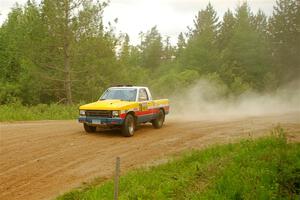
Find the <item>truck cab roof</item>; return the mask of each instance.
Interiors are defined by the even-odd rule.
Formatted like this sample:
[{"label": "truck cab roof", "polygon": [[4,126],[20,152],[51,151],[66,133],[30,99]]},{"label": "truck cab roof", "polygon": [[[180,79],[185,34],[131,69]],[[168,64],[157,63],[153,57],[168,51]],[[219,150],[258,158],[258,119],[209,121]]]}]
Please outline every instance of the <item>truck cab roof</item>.
[{"label": "truck cab roof", "polygon": [[137,88],[135,89],[143,88],[147,88],[149,87],[141,86],[127,85],[115,85],[117,86],[112,86],[109,88]]}]

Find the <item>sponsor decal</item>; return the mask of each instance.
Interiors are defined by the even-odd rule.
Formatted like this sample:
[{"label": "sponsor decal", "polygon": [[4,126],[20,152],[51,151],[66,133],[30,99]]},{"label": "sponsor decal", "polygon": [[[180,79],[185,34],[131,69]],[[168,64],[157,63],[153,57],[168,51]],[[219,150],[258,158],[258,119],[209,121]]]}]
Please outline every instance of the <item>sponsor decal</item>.
[{"label": "sponsor decal", "polygon": [[143,102],[145,103],[141,103],[140,106],[140,111],[147,111],[148,109],[148,107],[147,102]]}]

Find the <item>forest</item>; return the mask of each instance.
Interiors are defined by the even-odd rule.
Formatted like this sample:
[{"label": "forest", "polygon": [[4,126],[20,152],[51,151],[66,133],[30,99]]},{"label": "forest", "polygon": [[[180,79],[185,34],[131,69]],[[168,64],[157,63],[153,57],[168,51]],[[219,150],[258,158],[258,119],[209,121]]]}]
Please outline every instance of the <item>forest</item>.
[{"label": "forest", "polygon": [[267,16],[263,11],[253,12],[247,2],[242,3],[233,10],[228,10],[221,18],[210,3],[204,9],[194,14],[193,25],[178,35],[177,45],[171,44],[170,37],[163,37],[157,27],[149,27],[148,31],[140,33],[140,43],[133,46],[127,33],[117,33],[116,28],[118,24],[116,20],[104,26],[103,17],[105,8],[109,6],[109,2],[97,2],[90,0],[43,0],[39,3],[30,0],[24,5],[17,5],[13,8],[0,28],[0,105],[19,102],[24,105],[50,104],[54,103],[65,104],[75,104],[82,102],[95,101],[107,87],[117,84],[129,84],[149,86],[153,90],[155,97],[166,97],[177,94],[202,79],[212,81],[222,86],[224,96],[237,96],[242,94],[246,91],[253,91],[260,93],[276,91],[276,89],[300,78],[300,4],[298,0],[277,0],[271,16]]}]

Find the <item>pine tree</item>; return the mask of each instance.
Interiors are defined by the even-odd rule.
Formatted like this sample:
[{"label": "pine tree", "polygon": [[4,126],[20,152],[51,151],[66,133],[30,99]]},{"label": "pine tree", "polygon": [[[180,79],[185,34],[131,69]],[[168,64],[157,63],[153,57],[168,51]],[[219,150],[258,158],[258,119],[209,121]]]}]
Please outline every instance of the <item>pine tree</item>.
[{"label": "pine tree", "polygon": [[220,28],[218,39],[218,43],[219,49],[224,49],[226,46],[227,48],[228,43],[232,37],[234,29],[235,24],[236,22],[233,13],[229,10],[227,10],[224,15],[223,17],[223,21]]},{"label": "pine tree", "polygon": [[252,23],[252,24],[256,31],[261,33],[262,34],[266,36],[268,27],[267,17],[262,10],[259,10],[255,16],[253,16]]},{"label": "pine tree", "polygon": [[277,78],[282,82],[280,83],[288,82],[292,80],[300,78],[300,36],[300,2],[297,0],[278,0],[274,9],[273,15],[270,20],[270,28],[269,32],[272,43],[273,54],[273,58],[274,66],[276,66],[276,70]]},{"label": "pine tree", "polygon": [[163,44],[162,59],[162,60],[167,61],[173,60],[173,59],[175,55],[175,48],[171,45],[170,38],[171,37],[167,36],[164,41]]},{"label": "pine tree", "polygon": [[263,35],[264,31],[265,30],[261,30],[261,26],[256,25],[255,20],[262,15],[261,14],[257,15],[252,14],[249,7],[247,3],[243,3],[240,7],[237,8],[235,16],[235,23],[231,38],[228,41],[228,45],[222,51],[222,60],[223,65],[222,70],[220,74],[228,85],[234,84],[234,81],[238,79],[241,84],[245,84],[249,85],[252,89],[263,90],[264,88],[264,78],[266,74],[270,67],[268,56],[269,56],[268,45],[265,35]]},{"label": "pine tree", "polygon": [[123,43],[122,44],[120,55],[120,61],[123,63],[128,63],[128,62],[130,55],[130,47],[131,49],[130,43],[130,39],[128,34],[125,34]]},{"label": "pine tree", "polygon": [[219,54],[216,43],[217,37],[217,33],[219,26],[217,15],[211,4],[208,4],[205,10],[201,10],[198,14],[194,20],[194,28],[190,30],[188,37],[188,41],[186,47],[185,52],[181,59],[182,59],[181,63],[187,67],[193,69],[197,70],[202,73],[215,72],[218,68],[218,62]]},{"label": "pine tree", "polygon": [[163,50],[162,38],[159,32],[158,31],[156,26],[155,25],[152,29],[145,34],[140,46],[142,58],[142,64],[141,62],[142,67],[144,67],[149,69],[154,70],[160,66]]},{"label": "pine tree", "polygon": [[186,47],[186,41],[184,36],[182,32],[181,32],[178,37],[177,47],[177,51],[176,54],[178,58],[183,52]]}]

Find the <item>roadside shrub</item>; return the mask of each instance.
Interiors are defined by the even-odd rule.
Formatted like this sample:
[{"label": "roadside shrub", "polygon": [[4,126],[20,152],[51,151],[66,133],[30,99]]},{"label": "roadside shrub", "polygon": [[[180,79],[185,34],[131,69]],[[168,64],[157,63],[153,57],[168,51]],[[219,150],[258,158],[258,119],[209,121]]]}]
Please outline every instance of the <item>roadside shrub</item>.
[{"label": "roadside shrub", "polygon": [[68,105],[49,104],[51,105],[44,104],[40,104],[33,106],[24,106],[19,102],[4,105],[0,105],[0,121],[13,121],[36,120],[56,120],[71,119],[75,119],[78,115],[78,109],[79,105],[74,105],[66,106]]}]

